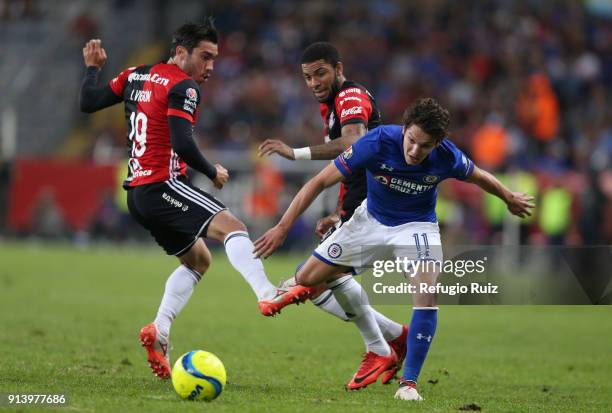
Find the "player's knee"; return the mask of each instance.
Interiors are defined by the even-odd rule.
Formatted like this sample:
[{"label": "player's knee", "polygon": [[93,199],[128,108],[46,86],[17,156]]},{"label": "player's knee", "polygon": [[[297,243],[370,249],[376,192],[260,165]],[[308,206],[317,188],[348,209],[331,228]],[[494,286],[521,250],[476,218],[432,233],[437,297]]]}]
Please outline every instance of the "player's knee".
[{"label": "player's knee", "polygon": [[244,232],[248,233],[248,230],[245,224],[237,218],[232,215],[228,222],[228,224],[221,233],[221,241],[224,243],[229,234],[236,232]]},{"label": "player's knee", "polygon": [[214,218],[209,227],[207,235],[208,238],[215,239],[223,243],[228,234],[238,231],[248,232],[246,225],[232,214],[228,211],[224,211]]}]

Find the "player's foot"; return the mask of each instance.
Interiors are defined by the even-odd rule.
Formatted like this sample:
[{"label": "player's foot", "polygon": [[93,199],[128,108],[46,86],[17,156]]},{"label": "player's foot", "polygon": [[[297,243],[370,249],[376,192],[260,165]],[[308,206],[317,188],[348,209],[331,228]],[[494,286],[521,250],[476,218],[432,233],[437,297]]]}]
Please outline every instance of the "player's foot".
[{"label": "player's foot", "polygon": [[375,382],[382,373],[391,368],[397,363],[397,356],[394,350],[391,348],[391,354],[387,356],[384,356],[371,352],[366,353],[358,370],[354,375],[351,380],[346,386],[346,390],[357,390],[363,388]]},{"label": "player's foot", "polygon": [[158,333],[157,328],[153,322],[143,327],[140,332],[140,342],[147,352],[147,360],[155,375],[162,379],[166,379],[170,377],[171,370],[169,361],[168,348],[169,344],[167,338],[165,338]]},{"label": "player's foot", "polygon": [[398,361],[394,367],[389,370],[385,371],[381,376],[381,383],[386,384],[390,383],[395,376],[397,372],[402,366],[403,362],[405,358],[407,349],[406,344],[408,330],[408,326],[403,326],[401,335],[394,339],[395,340],[388,341],[389,346],[395,351],[398,357]]},{"label": "player's foot", "polygon": [[394,396],[395,399],[413,401],[423,401],[423,399],[418,393],[416,389],[416,385],[412,381],[400,380],[400,386],[396,392]]},{"label": "player's foot", "polygon": [[290,277],[286,280],[280,280],[279,283],[278,289],[283,290],[287,290],[297,285],[296,281],[295,276],[291,276],[293,277]]},{"label": "player's foot", "polygon": [[313,288],[297,285],[286,290],[277,290],[277,295],[273,298],[269,300],[260,300],[259,303],[260,312],[265,316],[273,316],[280,313],[283,308],[291,304],[299,304],[304,302],[311,297],[316,290]]}]

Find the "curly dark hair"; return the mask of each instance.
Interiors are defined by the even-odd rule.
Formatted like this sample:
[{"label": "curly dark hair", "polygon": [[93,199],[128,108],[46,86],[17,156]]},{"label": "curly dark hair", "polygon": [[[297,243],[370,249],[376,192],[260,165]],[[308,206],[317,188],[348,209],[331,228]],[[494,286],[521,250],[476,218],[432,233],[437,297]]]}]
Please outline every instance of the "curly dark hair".
[{"label": "curly dark hair", "polygon": [[331,43],[325,42],[315,42],[307,47],[304,51],[301,58],[301,64],[314,62],[318,60],[323,60],[327,63],[334,67],[342,60],[338,51]]},{"label": "curly dark hair", "polygon": [[449,111],[440,105],[437,101],[432,98],[420,98],[404,112],[403,119],[403,123],[406,128],[414,124],[420,127],[425,133],[434,138],[435,142],[439,142],[448,135],[448,129],[450,122],[450,115]]},{"label": "curly dark hair", "polygon": [[181,26],[173,33],[170,52],[171,57],[175,55],[177,46],[184,46],[190,54],[195,47],[202,41],[208,41],[215,44],[218,44],[218,33],[212,17],[206,17],[203,23],[186,23]]}]

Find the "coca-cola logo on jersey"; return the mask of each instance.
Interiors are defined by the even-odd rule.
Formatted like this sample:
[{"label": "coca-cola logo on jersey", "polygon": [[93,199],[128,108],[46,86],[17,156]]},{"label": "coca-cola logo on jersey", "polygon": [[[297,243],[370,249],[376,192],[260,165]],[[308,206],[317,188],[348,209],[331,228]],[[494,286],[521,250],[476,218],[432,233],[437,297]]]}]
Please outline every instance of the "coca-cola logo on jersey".
[{"label": "coca-cola logo on jersey", "polygon": [[340,117],[343,118],[347,116],[355,115],[360,114],[363,112],[363,107],[359,106],[355,106],[347,109],[343,109]]}]

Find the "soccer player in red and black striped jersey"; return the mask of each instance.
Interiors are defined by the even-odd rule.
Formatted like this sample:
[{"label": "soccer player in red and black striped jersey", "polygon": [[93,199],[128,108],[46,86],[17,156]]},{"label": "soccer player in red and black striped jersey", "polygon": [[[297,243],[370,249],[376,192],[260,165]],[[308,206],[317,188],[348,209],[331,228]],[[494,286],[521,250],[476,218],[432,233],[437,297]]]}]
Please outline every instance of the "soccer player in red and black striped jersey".
[{"label": "soccer player in red and black striped jersey", "polygon": [[148,361],[155,374],[162,378],[169,377],[168,339],[171,324],[190,298],[196,285],[210,265],[211,255],[202,238],[205,237],[223,242],[230,262],[251,286],[257,296],[262,313],[278,297],[294,301],[300,297],[282,297],[267,278],[261,261],[253,255],[254,246],[248,235],[246,226],[229,212],[222,202],[211,195],[190,184],[186,177],[187,165],[209,177],[217,188],[222,188],[229,178],[227,170],[218,164],[212,165],[199,151],[193,138],[193,127],[198,116],[201,97],[200,87],[212,74],[214,61],[218,54],[218,35],[211,18],[203,24],[184,24],[174,34],[170,50],[171,58],[165,63],[127,68],[104,86],[97,86],[99,72],[106,60],[106,53],[99,39],[90,40],[83,49],[84,62],[87,68],[81,89],[80,102],[82,111],[91,113],[121,102],[125,103],[125,115],[128,126],[129,171],[123,187],[128,191],[128,205],[131,216],[148,230],[167,254],[177,256],[181,264],[170,276],[155,320],[141,329],[140,339],[148,354]]},{"label": "soccer player in red and black striped jersey", "polygon": [[[344,67],[337,49],[329,42],[316,42],[307,47],[302,54],[301,63],[302,74],[307,86],[319,103],[324,126],[324,143],[319,145],[293,149],[279,139],[267,139],[259,147],[260,157],[274,153],[291,160],[301,159],[326,160],[334,159],[370,130],[381,125],[381,114],[371,93],[362,85],[346,78],[344,74]],[[315,233],[324,240],[342,224],[350,219],[356,209],[366,197],[367,190],[365,170],[359,170],[341,184],[336,213],[318,220]],[[407,329],[373,309],[376,320],[389,344],[396,350],[400,359],[398,367],[404,358]],[[290,289],[307,290],[313,304],[325,311],[345,321],[351,321],[330,290],[318,288],[315,292],[299,285]],[[388,383],[396,371],[390,371],[382,376],[382,383]],[[283,285],[288,288],[295,284],[292,278]]]}]

